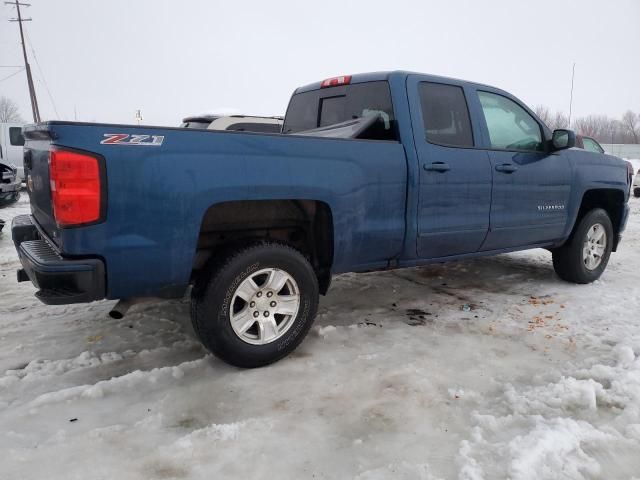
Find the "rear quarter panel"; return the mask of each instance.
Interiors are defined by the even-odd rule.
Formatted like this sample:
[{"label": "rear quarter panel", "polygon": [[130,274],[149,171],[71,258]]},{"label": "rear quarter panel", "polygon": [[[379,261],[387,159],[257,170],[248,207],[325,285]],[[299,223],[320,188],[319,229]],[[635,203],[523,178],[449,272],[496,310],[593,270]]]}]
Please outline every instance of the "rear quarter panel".
[{"label": "rear quarter panel", "polygon": [[[174,296],[184,291],[189,281],[201,222],[207,209],[217,203],[236,200],[283,199],[310,199],[325,202],[331,208],[334,231],[334,272],[355,271],[376,268],[401,251],[404,232],[406,189],[406,161],[402,145],[394,142],[362,141],[178,129],[165,129],[121,126],[61,124],[52,126],[56,144],[99,153],[106,159],[108,199],[106,221],[97,225],[60,231],[59,240],[62,251],[69,255],[99,255],[106,260],[108,281],[108,299],[148,295]],[[105,133],[164,135],[163,146],[100,145]]]}]

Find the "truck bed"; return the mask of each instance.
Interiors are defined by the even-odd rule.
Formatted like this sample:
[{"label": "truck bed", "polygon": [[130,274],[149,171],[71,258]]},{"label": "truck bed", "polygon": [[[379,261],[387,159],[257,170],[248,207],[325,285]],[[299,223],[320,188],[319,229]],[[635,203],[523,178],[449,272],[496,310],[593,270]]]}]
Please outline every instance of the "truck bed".
[{"label": "truck bed", "polygon": [[[31,177],[29,192],[34,220],[40,232],[61,256],[79,259],[98,256],[106,263],[106,298],[152,295],[181,296],[190,280],[202,220],[207,210],[218,202],[290,199],[311,199],[326,203],[336,215],[333,221],[335,247],[334,272],[380,267],[401,251],[404,238],[407,170],[403,147],[399,142],[307,137],[290,135],[194,130],[175,128],[66,122],[50,122],[25,128],[28,173]],[[105,215],[101,222],[79,228],[60,228],[53,219],[48,164],[49,149],[53,147],[97,154],[104,165]],[[148,141],[162,136],[162,144],[102,143],[116,135],[126,136],[128,140],[148,135]]]}]

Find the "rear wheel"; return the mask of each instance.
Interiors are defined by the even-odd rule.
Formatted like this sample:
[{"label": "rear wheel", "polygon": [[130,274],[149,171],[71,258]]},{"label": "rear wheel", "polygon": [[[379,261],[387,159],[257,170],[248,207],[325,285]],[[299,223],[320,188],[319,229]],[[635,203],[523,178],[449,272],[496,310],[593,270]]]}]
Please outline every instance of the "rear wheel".
[{"label": "rear wheel", "polygon": [[250,246],[234,252],[211,268],[205,284],[194,288],[192,296],[192,321],[196,332],[203,344],[213,353],[226,362],[241,367],[259,367],[279,360],[294,350],[306,335],[314,320],[318,302],[318,286],[315,272],[304,256],[297,251],[285,245],[267,243]]},{"label": "rear wheel", "polygon": [[563,246],[553,251],[553,263],[556,273],[564,280],[575,283],[583,284],[592,282],[600,277],[608,264],[613,244],[613,229],[611,221],[606,211],[602,209],[594,209],[587,213],[578,224],[570,240]]}]

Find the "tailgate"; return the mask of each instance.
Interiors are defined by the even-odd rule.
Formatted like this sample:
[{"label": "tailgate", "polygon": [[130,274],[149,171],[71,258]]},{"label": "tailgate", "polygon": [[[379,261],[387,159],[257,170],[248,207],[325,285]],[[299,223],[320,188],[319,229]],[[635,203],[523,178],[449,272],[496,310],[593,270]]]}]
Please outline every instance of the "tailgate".
[{"label": "tailgate", "polygon": [[52,240],[56,243],[59,236],[58,228],[53,215],[49,170],[49,151],[52,141],[50,133],[46,125],[25,126],[24,133],[25,137],[24,160],[25,176],[32,214],[39,225]]}]

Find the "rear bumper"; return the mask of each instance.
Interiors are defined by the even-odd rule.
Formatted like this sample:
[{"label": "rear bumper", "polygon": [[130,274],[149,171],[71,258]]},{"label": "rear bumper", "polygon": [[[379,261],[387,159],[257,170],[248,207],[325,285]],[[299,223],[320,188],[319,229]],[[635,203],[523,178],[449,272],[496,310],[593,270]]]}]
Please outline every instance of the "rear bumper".
[{"label": "rear bumper", "polygon": [[44,303],[54,305],[91,302],[105,298],[105,270],[104,263],[99,259],[92,258],[84,259],[71,259],[63,257],[56,251],[48,240],[41,235],[33,221],[30,215],[22,215],[14,218],[12,224],[12,237],[23,268],[17,271],[18,282],[30,281],[39,289],[35,296]]}]

